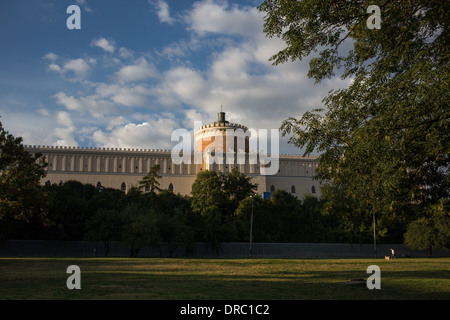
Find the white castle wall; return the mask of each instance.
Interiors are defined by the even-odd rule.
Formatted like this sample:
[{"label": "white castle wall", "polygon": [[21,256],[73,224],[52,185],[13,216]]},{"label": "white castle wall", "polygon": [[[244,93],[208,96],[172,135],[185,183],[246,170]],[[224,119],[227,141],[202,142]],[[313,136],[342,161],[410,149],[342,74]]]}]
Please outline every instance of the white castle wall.
[{"label": "white castle wall", "polygon": [[304,193],[311,192],[313,185],[317,196],[320,196],[320,181],[313,180],[317,159],[313,157],[303,157],[296,155],[280,155],[278,174],[265,176],[260,174],[260,163],[252,164],[247,160],[245,164],[219,164],[215,163],[205,167],[201,164],[194,163],[195,154],[191,152],[191,163],[174,164],[172,160],[170,150],[148,149],[117,148],[42,146],[26,146],[25,149],[33,154],[39,152],[44,155],[48,163],[47,176],[42,179],[42,183],[56,183],[74,180],[95,185],[100,182],[103,187],[120,189],[124,182],[127,190],[132,186],[137,186],[139,182],[150,170],[155,164],[160,164],[161,188],[166,189],[172,184],[174,192],[184,195],[190,195],[192,185],[195,180],[197,173],[203,170],[214,170],[228,173],[233,168],[252,177],[254,183],[258,184],[258,192],[270,192],[272,186],[276,189],[283,189],[289,192],[295,190],[294,196],[302,197]]}]

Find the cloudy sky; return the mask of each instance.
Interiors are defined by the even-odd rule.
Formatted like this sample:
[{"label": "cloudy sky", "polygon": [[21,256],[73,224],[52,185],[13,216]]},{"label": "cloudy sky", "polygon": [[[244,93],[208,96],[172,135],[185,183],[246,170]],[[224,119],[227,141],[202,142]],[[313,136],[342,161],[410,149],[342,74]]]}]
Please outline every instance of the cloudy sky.
[{"label": "cloudy sky", "polygon": [[[256,9],[263,1],[203,0],[127,0],[1,0],[0,5],[0,120],[9,133],[23,137],[24,144],[171,149],[176,143],[171,141],[172,131],[179,128],[193,129],[195,120],[205,124],[215,121],[221,106],[229,121],[240,123],[255,129],[278,129],[282,121],[290,116],[299,117],[307,110],[322,106],[321,101],[330,90],[346,85],[339,79],[332,79],[317,85],[307,77],[308,61],[297,62],[274,66],[267,59],[285,46],[281,40],[266,38],[263,32],[263,14]],[[68,29],[66,22],[71,15],[65,11],[73,3],[81,8],[81,29]],[[284,143],[282,138],[280,153],[301,153],[301,151]]]}]

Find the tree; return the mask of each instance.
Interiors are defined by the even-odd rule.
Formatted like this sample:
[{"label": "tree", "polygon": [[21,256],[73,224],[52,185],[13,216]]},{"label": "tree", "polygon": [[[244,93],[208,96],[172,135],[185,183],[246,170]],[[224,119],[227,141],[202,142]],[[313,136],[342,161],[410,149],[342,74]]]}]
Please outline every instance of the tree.
[{"label": "tree", "polygon": [[222,184],[218,174],[214,171],[207,171],[198,172],[197,177],[192,186],[192,198],[191,207],[193,212],[201,216],[202,216],[204,235],[204,241],[209,242],[217,249],[221,241],[221,227],[222,223],[221,211],[224,207],[227,199],[222,191]]},{"label": "tree", "polygon": [[301,201],[285,190],[277,189],[271,195],[270,200],[272,212],[276,213],[276,223],[272,226],[277,229],[278,241],[283,242],[293,242],[297,235],[301,226],[300,223],[300,217]]},{"label": "tree", "polygon": [[448,200],[432,207],[429,217],[422,217],[412,222],[407,226],[407,230],[404,236],[404,241],[405,245],[412,249],[416,249],[427,250],[430,257],[432,257],[432,248],[450,248],[450,225],[449,202]]},{"label": "tree", "polygon": [[206,215],[214,213],[218,213],[225,202],[226,197],[222,191],[222,182],[218,174],[214,171],[205,170],[198,173],[196,179],[193,184],[191,193],[192,197],[192,210],[197,213],[202,215]]},{"label": "tree", "polygon": [[161,190],[159,186],[160,184],[158,180],[162,177],[158,174],[160,170],[160,166],[161,165],[157,164],[152,167],[151,167],[150,171],[139,183],[139,187],[142,188],[148,188],[151,194],[155,194],[156,191],[160,191]]},{"label": "tree", "polygon": [[124,219],[126,219],[122,231],[123,239],[130,247],[130,257],[137,257],[140,250],[143,247],[159,246],[161,241],[157,223],[157,218],[155,214],[147,208],[134,204],[130,204],[123,210]]},{"label": "tree", "polygon": [[46,215],[46,202],[48,198],[40,183],[41,178],[45,177],[47,164],[41,153],[31,154],[23,148],[21,137],[15,137],[4,130],[1,121],[0,123],[0,221],[15,220],[29,221],[37,217],[43,222]]},{"label": "tree", "polygon": [[104,254],[105,258],[108,255],[111,241],[117,241],[121,240],[121,228],[125,221],[123,216],[118,210],[112,209],[99,209],[94,215],[87,220],[86,225],[86,230],[85,239],[92,241],[102,241],[104,245]]},{"label": "tree", "polygon": [[253,211],[252,240],[255,242],[278,242],[280,238],[278,219],[276,212],[270,200],[265,200],[257,196],[249,197],[242,200],[234,213],[235,217],[238,235],[238,240],[244,242],[249,241],[251,222],[251,216]]},{"label": "tree", "polygon": [[228,204],[226,210],[227,210],[226,214],[231,217],[237,208],[240,201],[253,194],[257,188],[257,185],[251,183],[251,177],[245,175],[234,168],[233,168],[231,172],[227,173],[220,172],[219,177],[222,184],[222,189],[227,198],[227,202]]},{"label": "tree", "polygon": [[411,222],[408,226],[407,231],[404,236],[405,240],[404,241],[406,246],[412,249],[416,249],[427,250],[430,257],[432,256],[432,249],[435,245],[436,240],[435,229],[433,225],[431,219],[423,217]]},{"label": "tree", "polygon": [[87,220],[91,218],[95,213],[97,209],[94,205],[95,196],[100,193],[96,187],[90,184],[84,184],[78,181],[71,180],[63,183],[55,184],[46,188],[51,197],[50,203],[48,207],[48,219],[52,225],[48,228],[47,237],[51,240],[63,240],[78,241],[84,239],[86,224]]},{"label": "tree", "polygon": [[190,211],[190,204],[187,198],[166,190],[164,190],[158,194],[159,202],[161,207],[158,216],[158,224],[161,240],[167,243],[170,257],[172,257],[174,252],[180,244],[185,244],[188,249],[194,245],[194,234],[195,232],[188,222]]},{"label": "tree", "polygon": [[209,171],[203,171],[197,174],[197,177],[192,186],[192,199],[191,206],[193,212],[202,216],[204,225],[204,231],[205,241],[213,243],[214,246],[218,247],[219,243],[223,241],[235,241],[237,235],[236,222],[233,214],[238,207],[240,201],[254,193],[256,185],[251,183],[251,178],[244,175],[234,169],[228,173]]},{"label": "tree", "polygon": [[281,124],[282,135],[291,135],[290,142],[305,150],[305,154],[319,153],[318,179],[330,181],[329,194],[334,193],[333,199],[356,202],[364,215],[373,216],[383,223],[381,230],[384,235],[395,220],[406,221],[407,208],[419,203],[423,209],[449,196],[449,182],[448,174],[450,143],[450,114],[448,85],[449,81],[448,26],[450,8],[447,2],[421,0],[411,1],[385,1],[380,5],[382,24],[379,30],[368,28],[366,11],[371,2],[351,0],[344,1],[328,0],[321,1],[309,0],[299,1],[267,0],[259,7],[265,14],[264,32],[270,37],[281,37],[288,46],[270,58],[275,64],[304,59],[314,52],[319,51],[310,61],[309,76],[319,82],[335,75],[336,70],[342,70],[342,79],[351,79],[350,85],[346,88],[332,91],[323,99],[326,109],[318,108],[307,112],[298,119],[293,117],[287,119]]}]

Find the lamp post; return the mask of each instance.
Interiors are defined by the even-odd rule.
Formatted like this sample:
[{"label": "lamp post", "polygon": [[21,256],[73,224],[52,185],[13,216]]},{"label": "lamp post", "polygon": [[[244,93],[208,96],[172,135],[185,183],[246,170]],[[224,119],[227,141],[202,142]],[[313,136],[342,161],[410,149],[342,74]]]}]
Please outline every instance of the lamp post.
[{"label": "lamp post", "polygon": [[375,213],[373,213],[373,234],[374,248],[374,252],[375,258],[377,257],[376,240],[376,234],[375,225],[376,227],[375,218]]},{"label": "lamp post", "polygon": [[[373,234],[374,248],[374,253],[375,259],[377,256],[376,237],[376,222],[375,211],[373,211]],[[379,205],[379,197],[376,198],[377,202],[376,203],[378,207]],[[371,209],[373,210],[373,208]]]},{"label": "lamp post", "polygon": [[251,215],[250,228],[250,239],[249,244],[250,242],[249,249],[249,255],[251,258],[252,254],[252,238],[253,222],[253,195],[250,196],[252,203]]}]

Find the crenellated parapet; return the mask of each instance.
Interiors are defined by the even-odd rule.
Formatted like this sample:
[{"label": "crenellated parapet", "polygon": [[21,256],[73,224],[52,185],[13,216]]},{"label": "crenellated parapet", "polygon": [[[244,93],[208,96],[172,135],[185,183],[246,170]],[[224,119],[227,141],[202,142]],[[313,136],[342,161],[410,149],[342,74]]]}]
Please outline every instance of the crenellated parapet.
[{"label": "crenellated parapet", "polygon": [[41,152],[46,151],[85,151],[108,152],[120,152],[147,153],[151,153],[170,154],[171,150],[167,149],[156,149],[134,148],[129,148],[107,147],[100,147],[66,146],[51,146],[29,145],[24,145],[24,148],[28,150],[40,150]]}]

